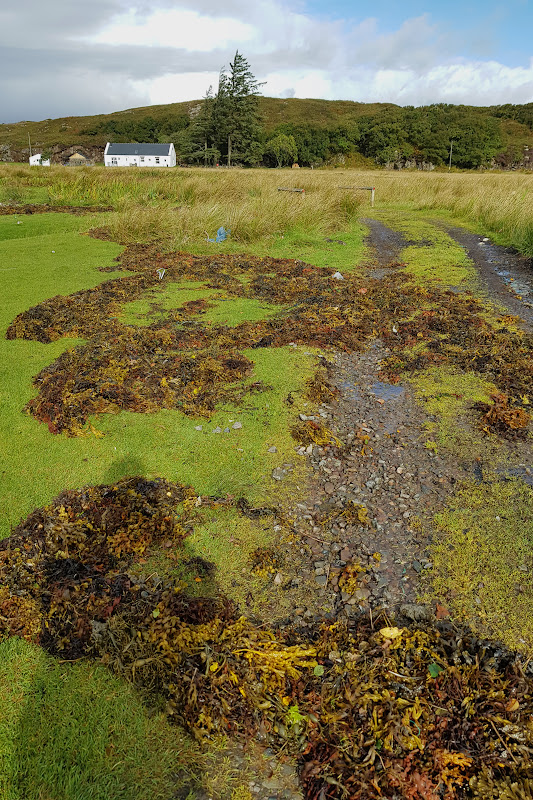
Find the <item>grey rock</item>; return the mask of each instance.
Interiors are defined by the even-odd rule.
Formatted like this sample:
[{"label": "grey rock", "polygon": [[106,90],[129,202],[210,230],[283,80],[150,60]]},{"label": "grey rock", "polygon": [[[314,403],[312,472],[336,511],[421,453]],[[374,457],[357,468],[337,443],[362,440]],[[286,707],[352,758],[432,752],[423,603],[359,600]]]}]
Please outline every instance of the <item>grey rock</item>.
[{"label": "grey rock", "polygon": [[240,422],[235,422],[232,426],[233,429],[237,430],[242,428],[242,423]]},{"label": "grey rock", "polygon": [[217,434],[222,432],[222,430],[221,428],[217,426],[212,432]]},{"label": "grey rock", "polygon": [[434,616],[430,608],[422,604],[410,603],[406,603],[401,605],[399,610],[402,615],[413,622],[426,621],[431,620]]},{"label": "grey rock", "polygon": [[327,582],[327,576],[325,575],[317,575],[315,578],[317,584],[321,586],[325,586]]}]

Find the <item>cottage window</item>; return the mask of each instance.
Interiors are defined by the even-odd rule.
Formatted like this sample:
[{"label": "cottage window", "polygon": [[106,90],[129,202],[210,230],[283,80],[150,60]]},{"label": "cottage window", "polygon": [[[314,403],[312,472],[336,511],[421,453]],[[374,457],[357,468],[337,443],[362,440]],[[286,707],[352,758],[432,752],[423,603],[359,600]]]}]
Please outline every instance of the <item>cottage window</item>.
[{"label": "cottage window", "polygon": [[118,165],[118,161],[116,157],[112,157],[111,160],[111,165]]},{"label": "cottage window", "polygon": [[160,159],[159,157],[155,157],[155,163],[158,164],[160,163]]},{"label": "cottage window", "polygon": [[141,162],[144,162],[145,159],[144,156],[141,156],[140,159]]}]

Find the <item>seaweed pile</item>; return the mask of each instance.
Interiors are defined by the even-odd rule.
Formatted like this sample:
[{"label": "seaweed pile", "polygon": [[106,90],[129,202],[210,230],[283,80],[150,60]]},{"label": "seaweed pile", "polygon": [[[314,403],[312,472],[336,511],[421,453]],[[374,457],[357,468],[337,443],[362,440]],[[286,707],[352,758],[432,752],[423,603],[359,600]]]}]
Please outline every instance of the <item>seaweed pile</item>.
[{"label": "seaweed pile", "polygon": [[[533,779],[533,675],[516,655],[442,619],[436,625],[396,627],[385,617],[361,617],[349,627],[344,623],[318,624],[314,632],[291,629],[269,630],[246,619],[222,596],[190,598],[179,583],[152,577],[143,578],[134,567],[155,546],[173,547],[179,556],[201,509],[193,488],[166,481],[131,477],[114,484],[61,493],[48,507],[35,510],[2,544],[0,555],[0,633],[23,635],[63,658],[96,657],[139,687],[148,699],[165,698],[169,714],[201,739],[219,732],[265,737],[273,748],[293,753],[299,760],[301,784],[308,800],[326,798],[433,800],[474,797],[528,800]],[[256,554],[255,564],[269,569],[267,552]],[[251,508],[241,501],[242,512]]]},{"label": "seaweed pile", "polygon": [[483,430],[487,433],[500,433],[510,435],[516,438],[525,436],[530,420],[530,415],[526,413],[523,409],[510,407],[508,399],[504,394],[495,393],[491,395],[492,405],[480,402],[475,404],[475,408],[482,413],[481,425]]},{"label": "seaweed pile", "polygon": [[[23,338],[46,342],[65,336],[84,337],[88,342],[63,354],[34,378],[39,394],[28,405],[29,412],[49,426],[51,432],[80,435],[89,415],[126,409],[143,413],[160,408],[179,408],[183,413],[209,416],[222,401],[241,402],[249,391],[263,391],[262,384],[243,382],[252,372],[253,363],[242,350],[282,346],[293,343],[352,352],[363,349],[372,338],[380,337],[391,351],[384,373],[392,383],[403,373],[433,365],[448,364],[484,375],[498,386],[510,410],[528,405],[533,383],[533,336],[511,328],[505,316],[490,324],[483,304],[467,292],[459,293],[437,288],[422,288],[398,269],[381,281],[348,274],[342,282],[332,277],[332,271],[295,260],[218,254],[203,257],[182,253],[161,254],[153,247],[136,245],[128,248],[119,259],[121,268],[133,273],[66,297],[56,296],[17,316],[7,330],[7,339]],[[122,305],[161,285],[160,273],[164,268],[166,281],[200,281],[230,297],[245,297],[280,305],[277,316],[232,327],[204,324],[198,313],[205,309],[205,301],[188,302],[149,326],[137,327],[124,324],[119,318]],[[315,431],[302,431],[295,433],[316,442]],[[508,433],[519,429],[507,426]]]}]

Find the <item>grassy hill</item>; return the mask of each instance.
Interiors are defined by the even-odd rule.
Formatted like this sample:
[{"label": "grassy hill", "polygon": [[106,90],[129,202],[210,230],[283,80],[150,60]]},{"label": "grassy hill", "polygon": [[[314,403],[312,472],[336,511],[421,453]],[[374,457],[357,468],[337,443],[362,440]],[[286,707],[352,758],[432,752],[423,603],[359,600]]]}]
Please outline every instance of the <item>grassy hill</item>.
[{"label": "grassy hill", "polygon": [[[90,135],[84,132],[101,126],[112,120],[139,122],[149,117],[161,122],[173,118],[191,117],[201,101],[196,100],[169,104],[135,108],[106,114],[87,116],[76,116],[38,121],[23,121],[16,123],[0,124],[0,145],[7,145],[14,150],[25,150],[28,146],[28,134],[31,138],[32,148],[69,147],[76,144],[80,146],[105,146],[109,136],[102,132]],[[394,104],[370,104],[347,101],[331,101],[316,99],[284,99],[260,97],[260,114],[267,133],[281,123],[308,124],[325,128],[354,122],[363,115],[374,115],[382,110],[395,108]]]},{"label": "grassy hill", "polygon": [[[403,108],[392,103],[359,103],[354,101],[260,97],[259,108],[265,139],[273,132],[293,132],[293,128],[308,129],[308,137],[316,139],[320,131],[360,130],[360,139],[351,141],[354,149],[373,159],[388,146],[391,153],[398,152],[405,158],[415,158],[444,164],[450,138],[471,140],[471,130],[480,137],[479,147],[484,151],[481,156],[463,160],[458,166],[470,167],[495,160],[503,166],[520,165],[520,156],[528,145],[533,152],[533,104],[485,107],[441,105]],[[201,100],[136,108],[107,114],[29,121],[0,125],[0,160],[26,160],[29,149],[28,140],[30,136],[33,150],[52,150],[63,157],[78,148],[86,148],[91,154],[99,157],[107,141],[175,141],[178,148],[176,136],[187,128],[199,109]],[[329,143],[330,154],[336,152],[336,145]]]}]

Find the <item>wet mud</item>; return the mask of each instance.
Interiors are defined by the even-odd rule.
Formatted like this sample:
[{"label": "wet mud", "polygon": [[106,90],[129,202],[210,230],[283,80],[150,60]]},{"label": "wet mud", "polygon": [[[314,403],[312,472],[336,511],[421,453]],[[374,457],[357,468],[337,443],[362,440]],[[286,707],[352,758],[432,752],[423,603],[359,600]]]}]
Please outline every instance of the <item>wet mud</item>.
[{"label": "wet mud", "polygon": [[462,246],[478,271],[483,287],[491,299],[506,306],[512,313],[520,316],[530,328],[533,324],[533,260],[518,253],[513,249],[494,244],[486,237],[471,233],[461,228],[445,226],[445,229],[449,236]]}]

